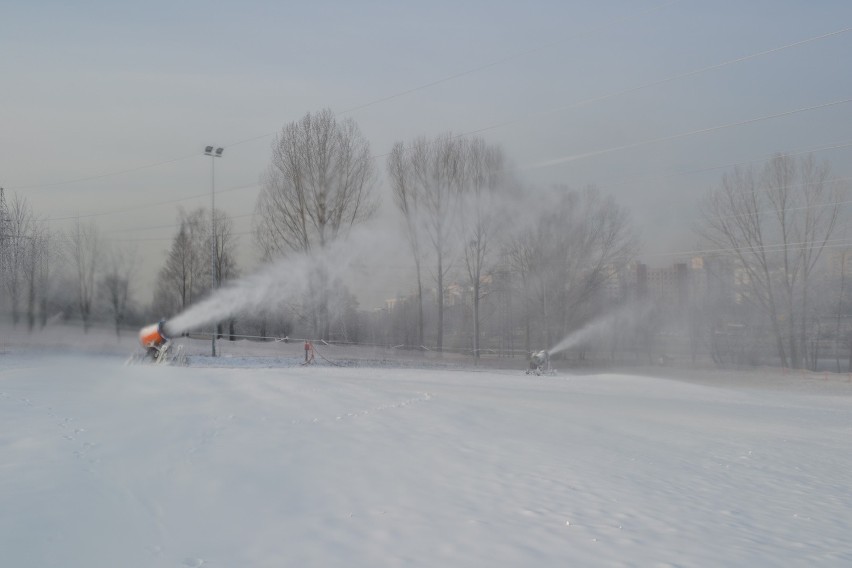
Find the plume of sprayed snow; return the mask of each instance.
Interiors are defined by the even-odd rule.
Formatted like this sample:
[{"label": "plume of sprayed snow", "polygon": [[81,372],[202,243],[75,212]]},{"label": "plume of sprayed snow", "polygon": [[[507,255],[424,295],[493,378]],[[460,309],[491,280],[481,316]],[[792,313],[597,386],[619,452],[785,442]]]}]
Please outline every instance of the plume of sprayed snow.
[{"label": "plume of sprayed snow", "polygon": [[328,282],[345,277],[352,269],[352,264],[360,259],[362,251],[370,250],[387,242],[380,234],[361,231],[340,240],[323,251],[311,254],[297,253],[278,260],[255,273],[230,283],[200,302],[189,307],[166,323],[166,331],[171,335],[177,335],[202,326],[227,319],[240,313],[258,313],[286,303],[301,300],[315,284],[314,276],[323,270]]},{"label": "plume of sprayed snow", "polygon": [[594,319],[579,329],[569,334],[547,352],[551,356],[577,346],[589,340],[603,336],[615,326],[621,329],[636,327],[650,312],[650,305],[643,305],[629,304],[617,310]]}]

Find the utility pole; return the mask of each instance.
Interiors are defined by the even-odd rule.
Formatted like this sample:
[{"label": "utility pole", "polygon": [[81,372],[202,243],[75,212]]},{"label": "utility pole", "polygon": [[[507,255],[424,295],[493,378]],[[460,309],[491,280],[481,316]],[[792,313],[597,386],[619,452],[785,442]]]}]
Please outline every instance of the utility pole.
[{"label": "utility pole", "polygon": [[[204,154],[211,157],[211,233],[210,237],[211,243],[211,294],[214,293],[217,287],[216,268],[216,250],[215,211],[215,158],[222,157],[223,151],[222,147],[216,148],[215,151],[213,146],[206,146]],[[212,356],[216,358],[216,339],[217,325],[214,323],[213,327],[211,349],[212,347]]]},{"label": "utility pole", "polygon": [[[4,188],[0,187],[0,289],[5,288],[9,271],[9,249],[12,244],[11,224],[8,212],[8,206],[6,201]],[[0,308],[5,308],[5,302],[0,302]]]},{"label": "utility pole", "polygon": [[9,226],[8,207],[6,201],[4,188],[0,187],[0,287],[4,282],[3,274],[6,268],[6,258],[8,243],[7,239],[11,237],[9,230]]}]

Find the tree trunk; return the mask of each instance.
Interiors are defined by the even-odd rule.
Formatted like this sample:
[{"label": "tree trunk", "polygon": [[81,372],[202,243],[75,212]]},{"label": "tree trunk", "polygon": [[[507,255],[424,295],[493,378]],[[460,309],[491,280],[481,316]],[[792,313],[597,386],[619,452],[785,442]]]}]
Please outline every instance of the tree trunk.
[{"label": "tree trunk", "polygon": [[791,367],[795,369],[800,369],[802,366],[801,355],[798,344],[798,334],[796,328],[794,314],[794,307],[792,294],[789,294],[788,307],[788,316],[787,329],[790,358]]},{"label": "tree trunk", "polygon": [[[806,354],[807,336],[807,326],[808,316],[807,318],[808,298],[807,290],[808,284],[807,279],[803,279],[802,284],[802,310],[800,318],[800,322],[799,343],[801,347],[801,352]],[[806,365],[807,363],[807,356],[805,356]],[[819,337],[818,335],[817,335],[817,342]],[[814,366],[815,364],[815,358],[814,360]]]},{"label": "tree trunk", "polygon": [[28,289],[27,310],[28,332],[32,333],[35,325],[35,312],[36,294],[35,279],[34,275],[30,279]]},{"label": "tree trunk", "polygon": [[443,331],[444,309],[443,271],[442,256],[439,252],[438,256],[437,293],[438,314],[437,331],[437,351],[442,352],[443,346]]},{"label": "tree trunk", "polygon": [[[844,251],[841,257],[841,263],[840,288],[838,300],[838,306],[836,314],[835,349],[834,347],[835,353],[837,372],[841,373],[839,344],[840,338],[840,320],[844,293],[845,279],[846,251]],[[850,359],[850,364],[852,364],[852,359]]]},{"label": "tree trunk", "polygon": [[849,348],[848,367],[848,372],[852,374],[852,338],[850,338],[849,343]]},{"label": "tree trunk", "polygon": [[419,259],[416,264],[417,280],[418,316],[418,324],[417,333],[418,347],[424,346],[424,317],[423,294],[421,271]]},{"label": "tree trunk", "polygon": [[474,331],[473,335],[474,343],[473,341],[474,359],[478,361],[480,357],[480,330],[479,307],[479,284],[475,282],[474,289]]},{"label": "tree trunk", "polygon": [[776,341],[776,345],[781,363],[781,367],[789,367],[781,329],[778,322],[778,315],[775,306],[774,299],[771,289],[769,291],[769,308],[771,321],[771,325]]}]

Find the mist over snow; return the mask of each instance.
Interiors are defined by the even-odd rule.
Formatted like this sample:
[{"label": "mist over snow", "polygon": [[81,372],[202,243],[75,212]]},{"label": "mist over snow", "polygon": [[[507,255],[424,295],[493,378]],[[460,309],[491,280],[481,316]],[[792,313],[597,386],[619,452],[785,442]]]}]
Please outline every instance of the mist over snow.
[{"label": "mist over snow", "polygon": [[257,314],[301,301],[304,295],[310,293],[317,282],[317,274],[322,273],[329,283],[346,282],[368,270],[370,265],[392,256],[395,249],[395,242],[387,231],[373,229],[359,228],[351,231],[349,235],[334,242],[325,249],[318,249],[309,253],[294,253],[271,261],[256,272],[229,283],[203,300],[191,306],[167,321],[167,332],[175,335],[240,314]]},{"label": "mist over snow", "polygon": [[614,311],[599,316],[578,329],[570,333],[547,351],[549,355],[554,355],[571,348],[576,347],[591,340],[603,338],[611,334],[614,328],[621,331],[635,329],[650,312],[653,307],[649,304],[644,304],[633,303],[619,308]]}]

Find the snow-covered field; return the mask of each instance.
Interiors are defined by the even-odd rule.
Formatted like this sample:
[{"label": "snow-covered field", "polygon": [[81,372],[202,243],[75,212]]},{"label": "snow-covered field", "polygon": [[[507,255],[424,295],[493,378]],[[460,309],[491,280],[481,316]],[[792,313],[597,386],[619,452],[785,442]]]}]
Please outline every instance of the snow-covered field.
[{"label": "snow-covered field", "polygon": [[0,565],[12,567],[109,567],[454,566],[851,566],[852,554],[852,387],[847,379],[792,378],[780,383],[732,379],[691,381],[621,374],[594,374],[529,377],[518,371],[363,363],[351,367],[281,365],[269,368],[256,358],[221,359],[230,366],[203,366],[201,357],[189,368],[123,366],[123,357],[113,355],[53,354],[9,348],[0,357]]}]

